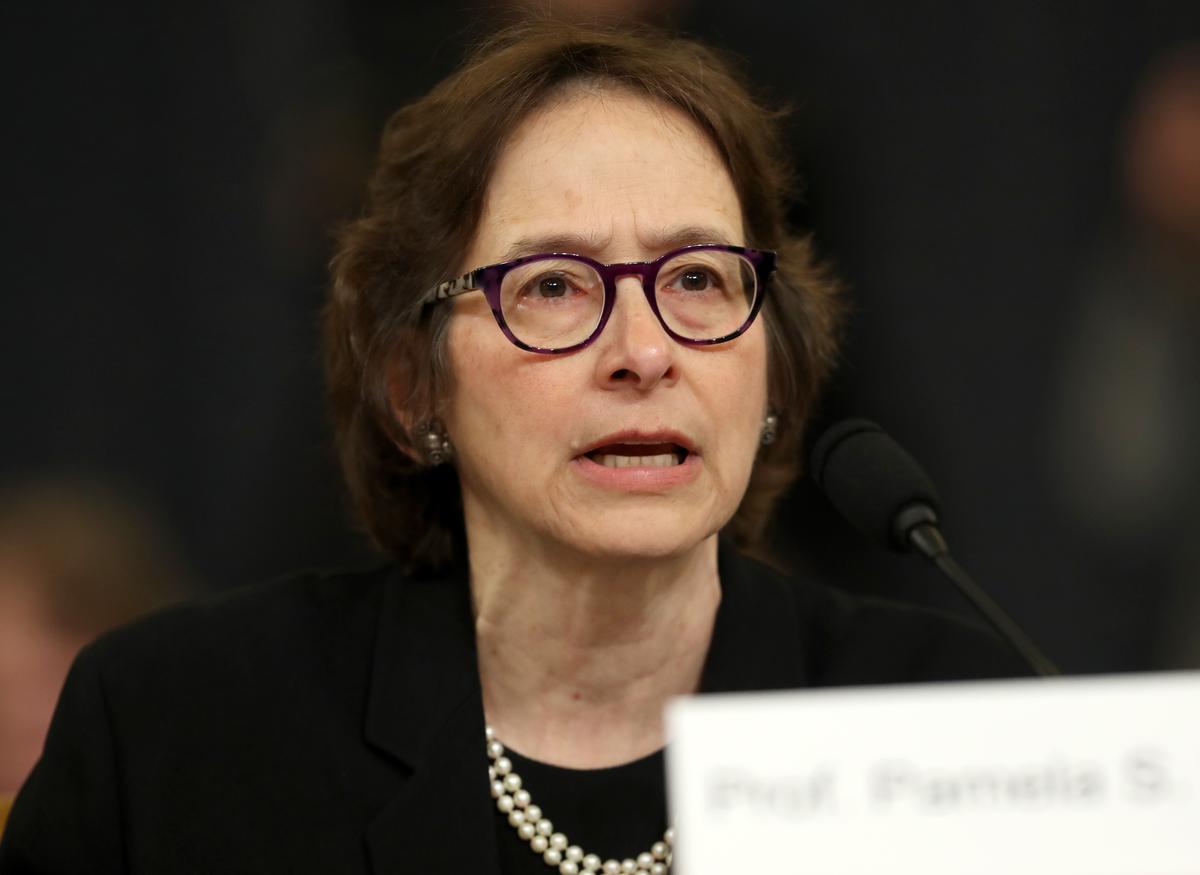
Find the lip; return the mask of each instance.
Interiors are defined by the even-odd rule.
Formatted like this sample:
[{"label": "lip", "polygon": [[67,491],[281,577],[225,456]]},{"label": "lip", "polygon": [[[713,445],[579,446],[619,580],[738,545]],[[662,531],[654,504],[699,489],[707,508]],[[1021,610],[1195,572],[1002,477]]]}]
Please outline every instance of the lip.
[{"label": "lip", "polygon": [[589,444],[579,453],[579,458],[585,457],[587,453],[609,444],[651,444],[674,443],[687,450],[689,459],[694,455],[698,455],[698,451],[694,443],[684,434],[671,430],[642,431],[635,429],[628,429],[608,435]]},{"label": "lip", "polygon": [[[689,484],[699,476],[702,460],[692,441],[682,434],[671,430],[647,432],[635,430],[626,430],[606,436],[588,445],[571,463],[572,467],[584,480],[598,487],[621,491],[644,492],[661,492]],[[674,443],[687,450],[687,456],[681,464],[668,467],[654,467],[646,466],[611,468],[594,461],[586,455],[593,450],[611,444],[651,444]]]}]

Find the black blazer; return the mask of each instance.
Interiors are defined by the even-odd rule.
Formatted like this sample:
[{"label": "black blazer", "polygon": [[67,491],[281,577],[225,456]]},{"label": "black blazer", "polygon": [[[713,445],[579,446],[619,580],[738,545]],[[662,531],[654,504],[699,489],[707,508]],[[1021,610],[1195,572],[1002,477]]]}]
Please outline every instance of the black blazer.
[{"label": "black blazer", "polygon": [[[387,569],[367,573],[294,577],[177,608],[103,637],[80,653],[66,683],[41,760],[16,800],[0,849],[1,875],[24,873],[408,873],[499,873],[494,809],[487,787],[484,727],[468,587],[462,572],[439,579],[409,579]],[[760,565],[722,550],[720,564],[723,593],[701,687],[707,691],[753,690],[1011,675],[1027,671],[991,638],[973,626],[933,612],[850,596],[810,582],[787,579]]]}]

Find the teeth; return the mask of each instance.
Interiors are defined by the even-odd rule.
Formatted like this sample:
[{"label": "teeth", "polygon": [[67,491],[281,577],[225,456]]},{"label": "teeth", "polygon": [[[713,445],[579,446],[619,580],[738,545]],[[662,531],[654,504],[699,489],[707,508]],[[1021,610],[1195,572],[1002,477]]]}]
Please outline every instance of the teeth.
[{"label": "teeth", "polygon": [[619,468],[624,467],[668,467],[678,465],[679,461],[675,455],[669,453],[652,456],[632,456],[605,454],[597,455],[593,457],[596,462],[607,467]]}]

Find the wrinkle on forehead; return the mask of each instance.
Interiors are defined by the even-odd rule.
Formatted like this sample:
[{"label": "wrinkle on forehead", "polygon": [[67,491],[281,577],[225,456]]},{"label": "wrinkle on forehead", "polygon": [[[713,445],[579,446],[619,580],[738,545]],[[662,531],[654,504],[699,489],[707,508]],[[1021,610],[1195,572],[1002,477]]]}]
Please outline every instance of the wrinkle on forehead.
[{"label": "wrinkle on forehead", "polygon": [[[532,252],[590,250],[583,255],[607,250],[615,236],[630,244],[634,238],[643,252],[665,251],[671,238],[691,237],[676,245],[694,242],[744,242],[743,216],[728,168],[708,135],[679,108],[619,86],[572,87],[526,119],[506,144],[495,167],[467,270],[479,259],[494,261]],[[585,172],[572,179],[579,155],[571,151],[573,144],[595,145],[584,138],[601,127],[620,132],[622,148],[598,154]],[[532,246],[529,240],[575,235],[574,246]],[[673,167],[647,182],[647,167],[661,166],[668,160]],[[715,233],[680,233],[680,226],[705,226]],[[625,221],[625,237],[615,232],[619,216]],[[682,213],[671,216],[673,199],[678,199]],[[681,166],[695,170],[694,178],[678,172]],[[654,190],[657,181],[675,188]],[[664,159],[662,143],[669,143],[669,157]],[[690,178],[706,181],[691,186]],[[475,255],[476,243],[484,250]]]},{"label": "wrinkle on forehead", "polygon": [[[677,159],[708,169],[719,167],[728,173],[724,160],[706,133],[681,110],[670,104],[622,88],[605,90],[595,93],[569,93],[557,98],[525,119],[504,145],[493,173],[493,178],[510,171],[510,162],[526,143],[538,142],[543,150],[556,143],[556,148],[539,156],[538,166],[553,167],[569,151],[578,138],[585,138],[598,126],[633,119],[638,129],[653,137],[665,136],[673,141]],[[629,157],[634,164],[640,156],[641,137],[630,141],[634,154]],[[616,189],[629,188],[630,182],[615,178],[611,183]],[[488,201],[495,186],[489,186]]]}]

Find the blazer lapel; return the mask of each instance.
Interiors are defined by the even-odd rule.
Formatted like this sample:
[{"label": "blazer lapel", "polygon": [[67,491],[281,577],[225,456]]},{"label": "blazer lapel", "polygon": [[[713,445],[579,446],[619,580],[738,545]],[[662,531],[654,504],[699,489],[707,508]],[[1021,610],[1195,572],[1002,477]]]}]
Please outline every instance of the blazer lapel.
[{"label": "blazer lapel", "polygon": [[416,872],[474,872],[499,874],[495,813],[489,791],[482,702],[480,693],[469,590],[464,574],[440,580],[403,579],[397,574],[386,590],[381,610],[365,724],[365,738],[370,745],[401,762],[411,773],[395,796],[368,827],[366,837],[369,859],[376,875]]},{"label": "blazer lapel", "polygon": [[801,607],[793,583],[770,569],[736,553],[732,548],[722,544],[719,554],[719,570],[722,588],[722,597],[701,679],[701,692],[708,693],[793,689],[810,686],[812,669],[807,650],[811,643],[807,639],[805,619],[808,612]]},{"label": "blazer lapel", "polygon": [[[488,788],[484,724],[469,588],[465,572],[436,581],[395,576],[386,588],[379,619],[364,731],[367,744],[402,764],[407,774],[399,791],[368,826],[366,838],[369,859],[376,875],[416,872],[467,872],[499,875],[495,812]],[[723,592],[701,686],[705,693],[807,687],[810,669],[796,594],[784,579],[724,548],[719,558]]]}]

